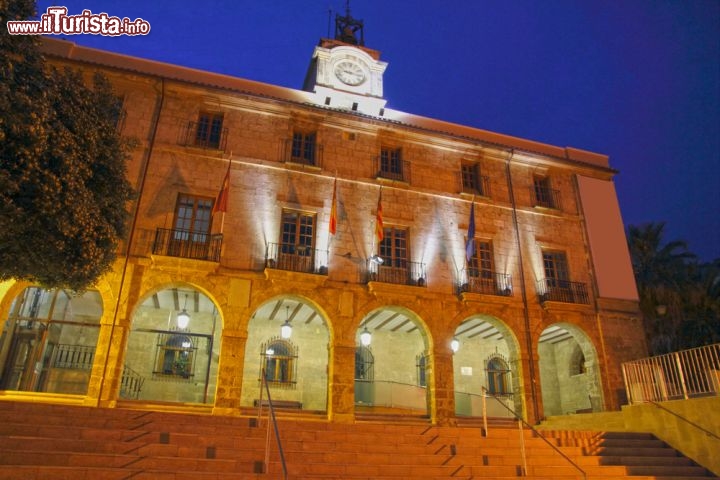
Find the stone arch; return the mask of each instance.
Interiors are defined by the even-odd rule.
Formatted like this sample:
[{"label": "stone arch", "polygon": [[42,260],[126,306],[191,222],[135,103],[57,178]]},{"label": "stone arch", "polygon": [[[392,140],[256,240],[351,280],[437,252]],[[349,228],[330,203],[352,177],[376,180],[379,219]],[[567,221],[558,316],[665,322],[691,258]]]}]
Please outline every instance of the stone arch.
[{"label": "stone arch", "polygon": [[[137,297],[137,302],[130,308],[129,331],[122,358],[122,375],[119,381],[118,397],[123,400],[133,400],[209,404],[214,404],[217,382],[223,324],[222,311],[216,299],[203,287],[190,282],[176,281],[155,284]],[[180,319],[184,312],[190,317],[187,325],[183,325]]]},{"label": "stone arch", "polygon": [[453,339],[457,341],[457,350],[453,355],[455,410],[456,416],[482,416],[482,396],[491,389],[491,383],[501,379],[490,378],[488,371],[488,361],[499,356],[507,364],[509,371],[502,379],[504,387],[502,392],[495,392],[495,397],[486,398],[488,416],[503,417],[511,417],[513,411],[523,415],[523,375],[520,344],[514,332],[504,321],[495,316],[483,313],[475,313],[462,319],[455,329]]},{"label": "stone arch", "polygon": [[[304,410],[317,411],[327,411],[329,391],[330,350],[333,331],[324,310],[318,303],[306,296],[295,294],[278,294],[254,302],[247,326],[247,333],[240,399],[240,407],[253,407],[260,398],[266,398],[261,381],[263,369],[269,366],[275,369],[280,365],[272,353],[264,352],[262,346],[284,338],[292,344],[296,356],[282,365],[292,366],[296,373],[292,376],[281,376],[283,381],[273,381],[268,383],[273,401],[282,402],[283,405]],[[283,337],[283,328],[286,324],[291,327],[290,337]]]},{"label": "stone arch", "polygon": [[46,289],[34,283],[23,281],[13,281],[7,288],[0,304],[3,320],[3,335],[0,344],[0,389],[49,393],[89,395],[91,373],[98,357],[97,352],[103,318],[108,315],[106,291],[104,296],[97,288],[92,287],[81,293],[60,289]]},{"label": "stone arch", "polygon": [[[371,350],[374,360],[374,375],[372,379],[355,379],[355,398],[356,414],[373,413],[398,413],[425,416],[431,411],[430,407],[433,364],[431,355],[433,344],[432,337],[425,321],[413,310],[405,306],[392,304],[366,309],[355,333],[356,346],[364,346]],[[362,336],[369,333],[372,337],[370,343],[364,342]]]},{"label": "stone arch", "polygon": [[328,312],[329,311],[325,304],[317,299],[311,296],[303,294],[287,292],[278,293],[277,291],[272,293],[254,298],[247,309],[251,320],[256,311],[264,305],[272,302],[276,302],[281,299],[304,303],[314,309],[323,321],[324,325],[328,330],[331,340],[335,335],[335,327],[330,320],[331,317]]},{"label": "stone arch", "polygon": [[543,407],[545,416],[602,411],[602,386],[597,350],[589,335],[579,326],[566,322],[559,322],[547,326],[539,336],[537,346]]}]

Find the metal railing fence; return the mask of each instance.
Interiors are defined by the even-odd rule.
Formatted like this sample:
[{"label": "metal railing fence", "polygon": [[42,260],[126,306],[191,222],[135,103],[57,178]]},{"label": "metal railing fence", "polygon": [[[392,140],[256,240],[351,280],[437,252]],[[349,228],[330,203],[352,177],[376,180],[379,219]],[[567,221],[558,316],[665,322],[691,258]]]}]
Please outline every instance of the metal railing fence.
[{"label": "metal railing fence", "polygon": [[584,304],[589,304],[589,297],[586,283],[575,282],[553,278],[544,278],[537,281],[537,290],[540,303],[548,301],[553,301],[569,303]]},{"label": "metal railing fence", "polygon": [[622,368],[628,400],[631,404],[679,399],[686,399],[701,396],[716,395],[720,394],[720,343],[701,347],[623,363]]},{"label": "metal railing fence", "polygon": [[309,273],[321,275],[328,275],[328,250],[315,249],[306,245],[267,243],[266,250],[265,267],[273,269]]},{"label": "metal railing fence", "polygon": [[467,277],[467,281],[459,286],[460,293],[465,292],[499,296],[512,296],[512,278],[510,274],[501,273],[485,270],[473,269],[467,269],[465,274]]},{"label": "metal railing fence", "polygon": [[[558,448],[554,443],[550,441],[535,428],[524,420],[521,415],[511,408],[500,401],[499,404],[504,408],[517,420],[520,437],[521,456],[523,460],[523,476],[528,476],[526,453],[524,439],[523,428],[527,428],[532,431],[535,437],[540,439],[568,462],[574,468],[579,472],[583,479],[587,480],[587,473],[575,462]],[[485,387],[481,387],[483,392],[483,417],[484,435],[488,437],[488,420],[486,400],[489,397],[498,400],[498,396],[489,392]]]},{"label": "metal railing fence", "polygon": [[195,232],[186,230],[158,228],[156,231],[155,238],[152,247],[152,253],[156,255],[160,255],[219,262],[221,252],[223,235]]},{"label": "metal railing fence", "polygon": [[425,263],[412,262],[401,259],[397,259],[382,264],[378,264],[371,260],[367,261],[367,282],[378,282],[403,285],[409,285],[423,287],[427,286],[426,278]]}]

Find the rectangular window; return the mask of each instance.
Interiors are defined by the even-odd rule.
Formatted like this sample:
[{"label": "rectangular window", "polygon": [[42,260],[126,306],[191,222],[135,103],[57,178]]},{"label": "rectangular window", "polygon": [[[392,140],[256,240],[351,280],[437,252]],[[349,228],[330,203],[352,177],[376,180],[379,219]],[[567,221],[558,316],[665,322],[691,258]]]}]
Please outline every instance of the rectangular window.
[{"label": "rectangular window", "polygon": [[188,258],[207,258],[210,247],[210,235],[211,213],[214,199],[180,194],[176,206],[174,227],[167,245],[167,255]]},{"label": "rectangular window", "polygon": [[542,255],[543,257],[543,264],[546,281],[546,285],[549,287],[553,287],[568,288],[570,279],[566,256],[564,252],[550,251],[544,251]]},{"label": "rectangular window", "polygon": [[199,115],[195,131],[195,135],[194,144],[201,147],[219,149],[220,147],[223,130],[223,114],[215,113],[201,112]]},{"label": "rectangular window", "polygon": [[191,238],[196,241],[202,238],[207,238],[210,228],[212,208],[214,200],[211,198],[193,196],[184,194],[179,194],[175,214],[174,230],[183,232],[184,238]]},{"label": "rectangular window", "polygon": [[469,290],[472,292],[493,295],[498,294],[498,288],[501,286],[497,284],[497,276],[494,270],[492,243],[488,240],[474,239],[475,247],[473,255],[467,265],[467,278]]},{"label": "rectangular window", "polygon": [[558,208],[557,199],[554,191],[551,187],[550,177],[535,176],[533,180],[533,185],[535,205],[547,208]]},{"label": "rectangular window", "polygon": [[314,269],[314,249],[315,215],[313,214],[290,210],[282,211],[281,234],[277,263],[277,267],[284,270],[307,272],[312,272]]},{"label": "rectangular window", "polygon": [[390,148],[384,147],[381,149],[380,162],[379,168],[380,166],[379,176],[386,178],[397,180],[403,180],[403,165],[401,152],[401,148]]},{"label": "rectangular window", "polygon": [[284,210],[282,216],[281,249],[282,253],[291,253],[303,256],[310,256],[312,253],[312,249],[314,241],[314,231],[315,215],[296,211]]},{"label": "rectangular window", "polygon": [[408,255],[407,238],[407,229],[392,227],[384,227],[384,236],[379,246],[379,256],[383,259],[382,267],[407,268]]},{"label": "rectangular window", "polygon": [[291,149],[291,161],[307,165],[316,166],[316,133],[308,133],[296,132],[293,133]]},{"label": "rectangular window", "polygon": [[464,193],[468,193],[480,195],[487,195],[483,183],[483,177],[481,176],[479,163],[474,162],[463,162],[461,166],[462,186],[462,190]]},{"label": "rectangular window", "polygon": [[472,257],[468,265],[468,276],[476,278],[493,279],[493,263],[492,246],[490,241],[475,239],[475,249]]}]

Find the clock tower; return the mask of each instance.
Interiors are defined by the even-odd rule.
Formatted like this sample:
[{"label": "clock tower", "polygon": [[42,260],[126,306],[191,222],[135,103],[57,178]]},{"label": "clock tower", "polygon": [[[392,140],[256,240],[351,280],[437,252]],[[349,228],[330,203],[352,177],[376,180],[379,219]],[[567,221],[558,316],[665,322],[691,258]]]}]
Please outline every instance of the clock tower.
[{"label": "clock tower", "polygon": [[314,93],[313,100],[316,104],[332,108],[354,111],[373,116],[382,116],[386,102],[383,98],[383,74],[388,63],[380,61],[380,53],[364,46],[363,21],[351,18],[348,6],[345,16],[335,15],[335,39],[321,39],[320,44],[315,47],[303,87],[306,91]]}]

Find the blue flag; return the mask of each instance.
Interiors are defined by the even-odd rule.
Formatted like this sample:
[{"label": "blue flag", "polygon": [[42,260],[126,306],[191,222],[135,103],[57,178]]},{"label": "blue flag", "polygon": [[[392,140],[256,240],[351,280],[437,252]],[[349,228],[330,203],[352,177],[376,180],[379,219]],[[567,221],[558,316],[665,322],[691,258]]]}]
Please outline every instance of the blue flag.
[{"label": "blue flag", "polygon": [[466,247],[466,258],[469,263],[474,254],[475,248],[474,235],[475,237],[475,225],[474,204],[474,200],[471,205],[470,216],[467,238]]}]

